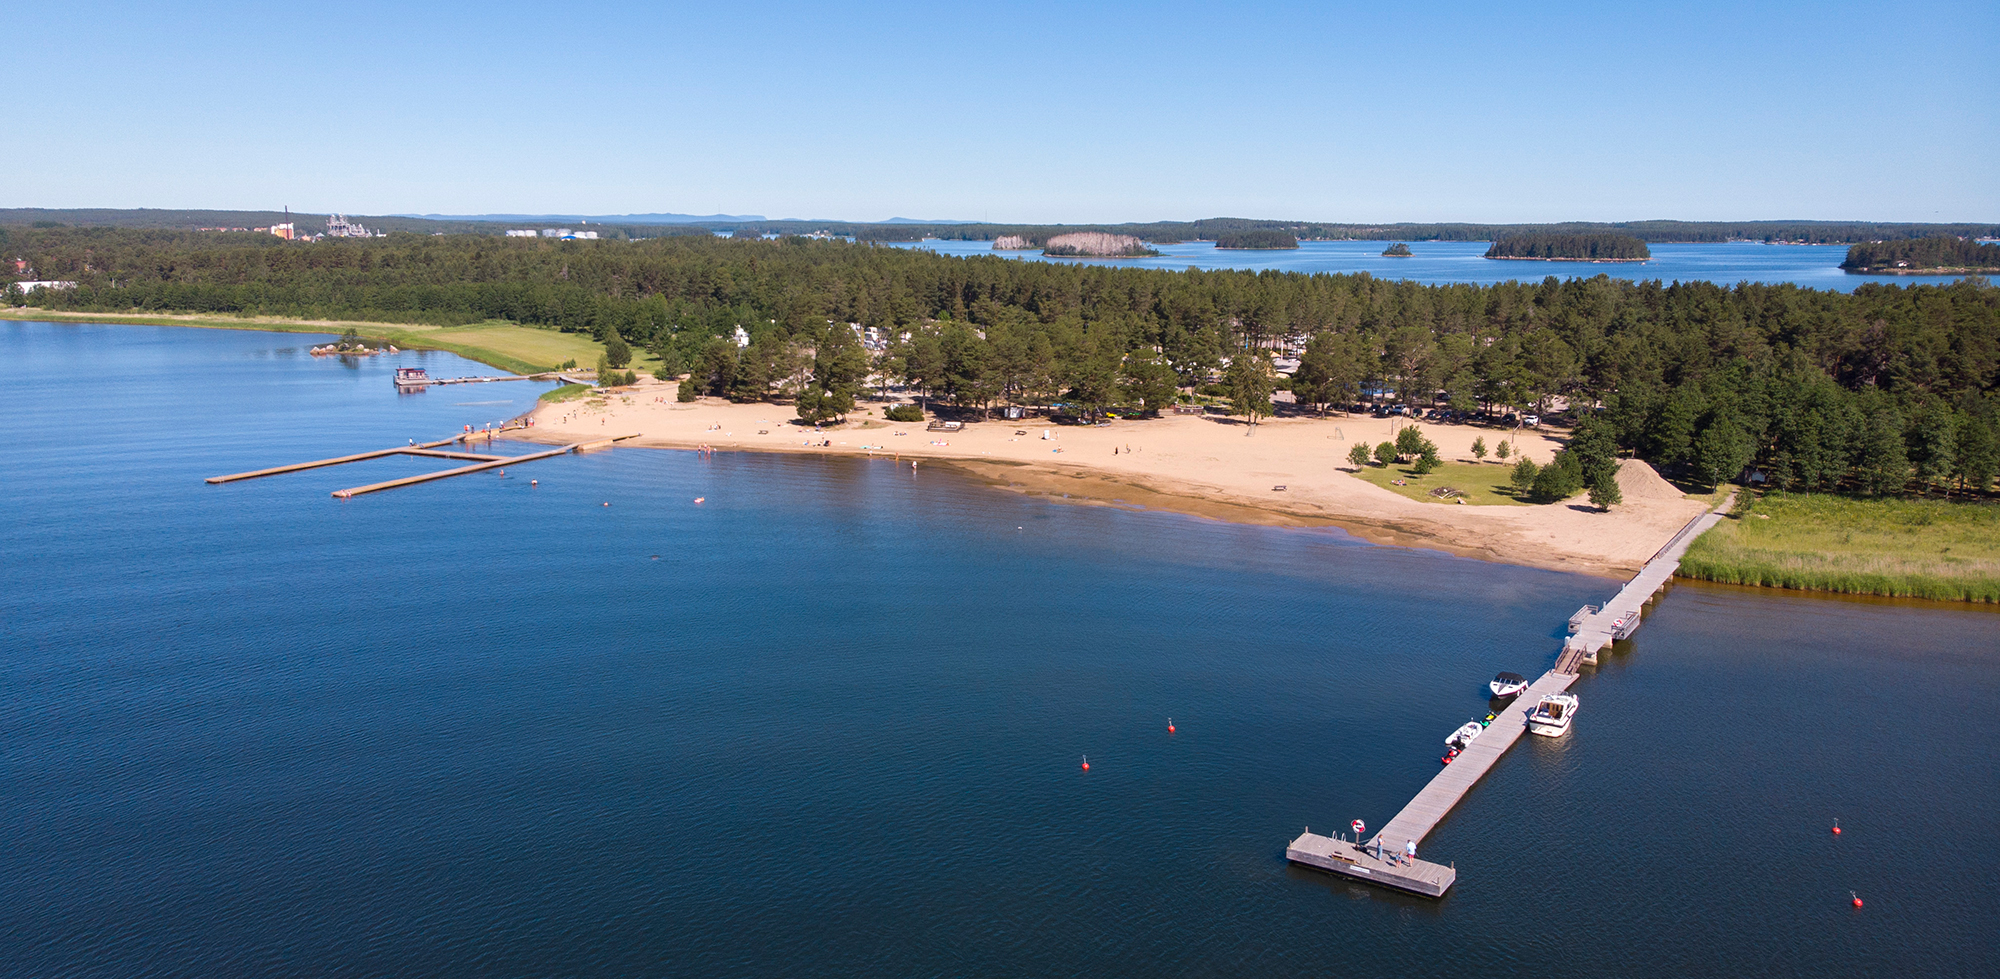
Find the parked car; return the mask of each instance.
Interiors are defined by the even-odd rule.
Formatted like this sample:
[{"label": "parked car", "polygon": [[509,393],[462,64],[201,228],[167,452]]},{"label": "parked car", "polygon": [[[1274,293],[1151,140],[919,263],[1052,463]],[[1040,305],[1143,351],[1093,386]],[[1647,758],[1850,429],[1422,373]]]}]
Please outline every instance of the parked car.
[{"label": "parked car", "polygon": [[1528,427],[1538,427],[1540,423],[1540,416],[1533,414],[1527,414],[1522,416],[1522,424]]}]

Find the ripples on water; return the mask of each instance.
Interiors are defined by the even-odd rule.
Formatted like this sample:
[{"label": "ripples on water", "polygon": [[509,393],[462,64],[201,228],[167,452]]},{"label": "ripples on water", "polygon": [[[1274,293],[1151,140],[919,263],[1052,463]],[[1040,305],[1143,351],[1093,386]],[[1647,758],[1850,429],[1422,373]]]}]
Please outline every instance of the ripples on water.
[{"label": "ripples on water", "polygon": [[218,331],[0,324],[1,402],[18,435],[0,461],[4,658],[0,660],[0,975],[590,975],[1993,975],[1996,766],[1978,733],[1996,691],[1994,614],[1678,588],[1630,645],[1577,687],[1585,708],[1567,740],[1526,739],[1424,847],[1463,872],[1446,901],[1410,899],[1285,866],[1282,844],[1302,827],[1384,822],[1436,769],[1443,735],[1486,705],[1480,687],[1495,670],[1545,668],[1569,611],[1609,593],[1605,581],[1359,544],[1337,532],[1248,527],[1030,499],[864,460],[612,450],[336,503],[330,490],[433,467],[401,458],[213,487],[204,476],[391,445],[513,415],[541,386],[507,385],[507,407],[392,394],[387,373],[419,360],[442,375],[482,369],[437,353],[342,364],[282,353],[305,338]]}]

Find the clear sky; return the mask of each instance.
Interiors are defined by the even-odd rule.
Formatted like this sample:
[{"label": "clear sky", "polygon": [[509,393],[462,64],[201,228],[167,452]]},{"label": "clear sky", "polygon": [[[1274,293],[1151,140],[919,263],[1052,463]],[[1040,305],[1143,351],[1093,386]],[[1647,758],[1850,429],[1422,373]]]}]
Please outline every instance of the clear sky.
[{"label": "clear sky", "polygon": [[358,213],[754,213],[774,217],[1093,222],[1232,216],[1348,221],[1508,221],[1790,218],[2000,222],[2000,2],[1452,3],[912,3],[268,2],[54,3],[16,11],[2,24],[10,121],[0,151],[0,206],[277,208]]}]

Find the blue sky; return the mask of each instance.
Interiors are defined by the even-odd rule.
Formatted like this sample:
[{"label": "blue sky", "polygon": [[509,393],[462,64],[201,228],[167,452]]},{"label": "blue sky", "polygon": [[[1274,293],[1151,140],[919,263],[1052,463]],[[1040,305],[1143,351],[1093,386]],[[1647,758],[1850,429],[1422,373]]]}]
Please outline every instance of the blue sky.
[{"label": "blue sky", "polygon": [[1794,218],[2000,222],[2000,3],[1405,4],[1066,3],[1044,4],[196,3],[50,4],[2,26],[14,123],[0,159],[0,206],[218,207],[387,212],[734,213],[873,220],[897,216],[1031,222],[1090,222],[1240,216],[1346,221],[1506,221]]}]

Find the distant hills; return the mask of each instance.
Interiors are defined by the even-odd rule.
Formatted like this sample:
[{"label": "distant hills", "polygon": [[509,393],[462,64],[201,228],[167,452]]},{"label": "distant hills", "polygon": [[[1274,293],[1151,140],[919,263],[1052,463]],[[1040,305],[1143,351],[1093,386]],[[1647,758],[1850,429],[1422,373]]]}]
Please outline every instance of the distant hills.
[{"label": "distant hills", "polygon": [[394,216],[440,221],[511,223],[589,223],[611,225],[722,224],[766,221],[763,215],[729,215],[725,214],[695,215],[675,213],[643,213],[618,215],[541,214],[480,214],[476,215],[402,214]]}]

